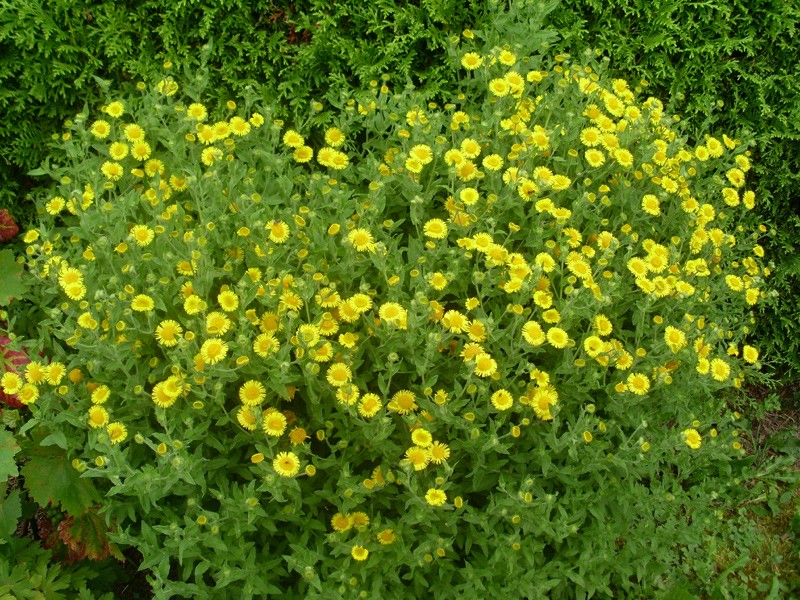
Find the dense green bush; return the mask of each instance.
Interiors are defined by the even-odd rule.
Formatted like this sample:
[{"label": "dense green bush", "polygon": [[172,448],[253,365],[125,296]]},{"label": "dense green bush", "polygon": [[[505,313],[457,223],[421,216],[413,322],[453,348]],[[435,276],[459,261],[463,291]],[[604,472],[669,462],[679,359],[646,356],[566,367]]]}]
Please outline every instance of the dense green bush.
[{"label": "dense green bush", "polygon": [[755,170],[751,182],[762,201],[754,216],[769,225],[772,231],[767,250],[776,264],[770,287],[779,293],[763,306],[756,334],[765,354],[796,378],[800,372],[800,302],[796,293],[800,279],[800,154],[797,150],[800,139],[800,49],[797,38],[800,21],[800,3],[781,0],[716,0],[701,3],[684,0],[624,0],[612,3],[595,0],[572,0],[560,3],[551,14],[551,24],[562,35],[561,49],[576,52],[589,48],[599,48],[610,57],[612,69],[629,79],[646,79],[659,97],[670,98],[668,109],[684,116],[691,132],[697,139],[706,132],[749,130],[755,134]]},{"label": "dense green bush", "polygon": [[[750,141],[721,135],[689,143],[659,102],[640,87],[600,72],[590,53],[579,61],[532,51],[548,38],[532,35],[523,21],[454,36],[447,47],[460,91],[444,107],[411,90],[377,84],[349,99],[334,88],[326,96],[334,122],[319,127],[320,102],[298,121],[281,121],[272,106],[252,96],[224,103],[225,119],[208,119],[203,77],[168,77],[129,94],[115,92],[101,109],[81,111],[63,130],[57,160],[42,168],[54,184],[38,196],[40,222],[25,233],[26,265],[46,314],[25,347],[43,357],[2,378],[3,390],[31,408],[29,428],[65,450],[82,482],[97,490],[112,540],[143,552],[142,568],[151,569],[155,597],[399,597],[484,592],[491,597],[636,597],[713,585],[722,593],[743,593],[743,582],[719,569],[708,547],[724,544],[727,516],[748,493],[737,477],[746,470],[741,417],[714,396],[758,372],[758,351],[743,340],[750,313],[762,294],[765,263],[758,233],[737,226],[758,201],[746,182]],[[32,495],[41,496],[34,463],[22,471]]]},{"label": "dense green bush", "polygon": [[324,94],[331,85],[364,84],[386,73],[401,87],[409,80],[428,95],[434,94],[452,78],[452,67],[443,60],[443,45],[449,36],[482,19],[486,0],[435,0],[361,2],[235,0],[213,3],[147,1],[131,2],[56,0],[1,0],[0,5],[0,163],[4,166],[0,179],[0,209],[17,201],[16,209],[26,211],[17,202],[30,182],[23,176],[48,156],[50,135],[87,103],[95,104],[104,100],[96,76],[122,83],[148,76],[167,59],[184,68],[195,69],[201,61],[201,48],[209,40],[215,41],[206,56],[215,73],[209,101],[238,95],[247,85],[257,89],[266,101],[276,101],[291,109],[305,107],[314,96]]},{"label": "dense green bush", "polygon": [[[297,111],[335,85],[344,88],[389,75],[396,86],[412,81],[428,98],[447,91],[453,70],[443,59],[442,46],[447,36],[490,19],[487,0],[471,0],[466,6],[456,0],[364,3],[320,0],[198,3],[188,1],[102,2],[3,0],[0,8],[0,208],[14,206],[18,221],[29,222],[32,208],[20,200],[31,183],[24,175],[48,156],[49,135],[84,105],[102,101],[102,91],[94,77],[123,82],[147,77],[166,59],[193,70],[205,54],[216,75],[210,101],[236,96],[249,86],[267,101],[278,101],[286,111]],[[794,149],[800,137],[800,93],[795,82],[800,75],[796,35],[800,9],[795,3],[772,0],[750,3],[728,0],[699,4],[681,0],[628,0],[611,4],[593,0],[538,3],[538,12],[553,11],[551,22],[563,38],[560,49],[577,53],[588,47],[600,48],[613,58],[612,67],[629,79],[647,78],[656,96],[670,98],[669,110],[686,116],[697,138],[710,129],[732,131],[747,129],[756,133],[754,187],[762,200],[757,217],[775,226],[769,247],[776,266],[771,286],[780,295],[764,303],[757,337],[768,355],[795,374],[800,370],[800,330],[794,317],[800,310],[795,293],[800,267],[797,257],[800,223],[794,207],[800,200],[800,159]],[[215,40],[208,53],[200,50],[209,39]]]}]

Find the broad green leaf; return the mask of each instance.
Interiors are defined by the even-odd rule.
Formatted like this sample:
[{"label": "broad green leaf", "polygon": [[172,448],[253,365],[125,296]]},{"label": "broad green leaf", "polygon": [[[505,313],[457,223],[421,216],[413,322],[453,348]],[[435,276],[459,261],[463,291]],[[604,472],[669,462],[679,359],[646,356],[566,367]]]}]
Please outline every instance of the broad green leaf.
[{"label": "broad green leaf", "polygon": [[13,477],[18,475],[18,468],[14,457],[20,450],[15,438],[9,431],[2,429],[0,432],[0,481],[5,481],[9,476]]},{"label": "broad green leaf", "polygon": [[[7,542],[9,537],[14,533],[17,527],[22,511],[19,489],[14,489],[0,504],[0,544]],[[5,484],[1,488],[0,496],[5,496]]]},{"label": "broad green leaf", "polygon": [[27,286],[21,278],[22,270],[21,265],[17,264],[12,250],[4,250],[0,252],[0,289],[4,290],[0,296],[0,306],[8,304],[12,298],[20,298],[26,290]]},{"label": "broad green leaf", "polygon": [[25,485],[33,499],[41,506],[46,506],[51,503],[60,504],[67,513],[76,516],[80,515],[89,507],[100,499],[90,479],[81,478],[72,466],[64,453],[57,453],[50,451],[47,454],[43,453],[31,456],[21,472],[25,480]]}]

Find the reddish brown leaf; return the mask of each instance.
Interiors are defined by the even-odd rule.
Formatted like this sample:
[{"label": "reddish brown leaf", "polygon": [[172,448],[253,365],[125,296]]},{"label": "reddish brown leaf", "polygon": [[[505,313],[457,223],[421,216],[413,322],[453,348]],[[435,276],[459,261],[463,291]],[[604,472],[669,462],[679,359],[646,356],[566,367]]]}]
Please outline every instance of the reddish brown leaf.
[{"label": "reddish brown leaf", "polygon": [[103,519],[98,515],[93,508],[76,517],[68,516],[58,527],[59,538],[69,548],[72,561],[87,558],[91,560],[100,561],[112,556],[123,562],[124,557],[116,545],[108,539],[109,531]]},{"label": "reddish brown leaf", "polygon": [[0,242],[7,242],[14,238],[19,232],[19,227],[7,209],[2,209],[0,212]]}]

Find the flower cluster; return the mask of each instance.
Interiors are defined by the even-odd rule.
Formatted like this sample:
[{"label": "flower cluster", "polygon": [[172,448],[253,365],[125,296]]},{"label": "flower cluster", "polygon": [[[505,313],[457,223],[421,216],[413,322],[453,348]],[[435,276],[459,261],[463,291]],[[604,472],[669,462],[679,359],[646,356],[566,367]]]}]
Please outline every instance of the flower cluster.
[{"label": "flower cluster", "polygon": [[[404,515],[410,506],[446,529],[451,525],[437,516],[504,498],[521,509],[534,503],[532,491],[507,492],[497,472],[505,464],[519,481],[526,475],[502,456],[536,456],[567,468],[566,447],[589,466],[613,454],[634,467],[647,456],[705,452],[706,433],[721,457],[739,450],[716,435],[733,427],[731,417],[702,408],[713,390],[741,383],[760,357],[746,342],[749,311],[760,299],[767,271],[757,236],[738,225],[738,215],[756,202],[746,183],[750,165],[745,145],[725,135],[687,145],[656,98],[639,99],[640,89],[559,56],[547,66],[541,57],[519,57],[507,49],[463,52],[465,95],[451,105],[410,106],[408,97],[377,89],[368,101],[346,103],[335,127],[291,127],[261,111],[228,106],[229,117],[211,123],[207,106],[182,102],[172,79],[138,100],[120,99],[107,105],[98,119],[82,114],[69,126],[80,149],[43,205],[41,226],[26,233],[29,272],[58,293],[50,297],[51,360],[2,377],[3,390],[36,407],[36,418],[47,423],[68,406],[86,461],[103,452],[115,458],[90,469],[93,477],[114,479],[154,464],[180,471],[200,457],[219,472],[189,477],[219,477],[276,502],[328,502],[331,550],[369,564],[403,537],[425,536]],[[430,553],[444,559],[448,542],[435,533]],[[507,525],[517,550],[522,540],[519,521]],[[543,466],[540,494],[554,486]],[[211,511],[191,523],[214,524]],[[203,496],[196,505],[225,505]]]}]

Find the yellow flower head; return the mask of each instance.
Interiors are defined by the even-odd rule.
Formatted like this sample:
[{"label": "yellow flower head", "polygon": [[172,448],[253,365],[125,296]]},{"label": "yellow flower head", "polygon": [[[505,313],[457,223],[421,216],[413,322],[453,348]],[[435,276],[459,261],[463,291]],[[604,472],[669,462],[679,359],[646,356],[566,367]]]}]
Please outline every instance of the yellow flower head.
[{"label": "yellow flower head", "polygon": [[695,449],[699,449],[702,444],[702,439],[700,433],[695,429],[691,428],[683,431],[682,433],[684,441],[690,448]]},{"label": "yellow flower head", "polygon": [[299,456],[291,452],[279,452],[273,461],[273,467],[276,473],[282,477],[294,477],[299,472],[300,464]]}]

